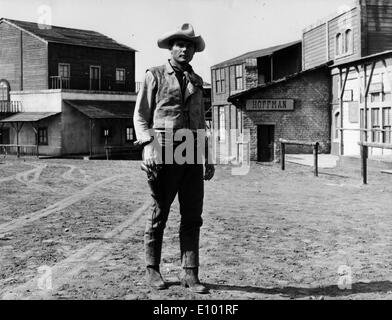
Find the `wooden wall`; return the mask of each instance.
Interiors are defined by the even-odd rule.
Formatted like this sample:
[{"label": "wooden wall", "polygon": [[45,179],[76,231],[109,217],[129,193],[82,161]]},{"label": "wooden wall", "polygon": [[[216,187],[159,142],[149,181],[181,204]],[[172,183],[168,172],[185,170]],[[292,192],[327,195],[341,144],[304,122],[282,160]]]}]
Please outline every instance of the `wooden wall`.
[{"label": "wooden wall", "polygon": [[47,88],[47,50],[46,43],[27,33],[22,31],[17,28],[2,21],[0,24],[0,79],[5,79],[9,81],[11,87],[11,91],[26,90],[38,90]]},{"label": "wooden wall", "polygon": [[[59,44],[49,43],[49,76],[58,76],[58,63],[69,63],[71,71],[71,89],[89,90],[89,79],[90,65],[97,65],[101,66],[101,90],[108,91],[116,91],[133,92],[135,89],[135,53],[130,51],[111,50]],[[115,84],[116,68],[124,68],[126,71],[126,78],[125,85],[121,85]]]},{"label": "wooden wall", "polygon": [[366,4],[366,11],[364,13],[364,25],[367,30],[367,48],[366,53],[369,55],[388,50],[392,50],[392,2],[384,0],[367,0]]},{"label": "wooden wall", "polygon": [[326,62],[327,60],[327,34],[326,23],[321,25],[304,33],[303,36],[303,66],[304,70],[309,69]]}]

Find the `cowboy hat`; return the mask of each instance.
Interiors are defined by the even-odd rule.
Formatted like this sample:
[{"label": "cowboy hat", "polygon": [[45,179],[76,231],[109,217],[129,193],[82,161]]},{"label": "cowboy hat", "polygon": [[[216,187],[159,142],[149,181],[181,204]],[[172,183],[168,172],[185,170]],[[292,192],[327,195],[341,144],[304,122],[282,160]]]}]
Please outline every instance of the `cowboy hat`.
[{"label": "cowboy hat", "polygon": [[185,23],[177,30],[165,33],[158,41],[158,47],[164,49],[170,49],[170,43],[172,40],[179,39],[187,40],[193,42],[195,47],[195,52],[199,52],[203,51],[205,47],[205,43],[202,37],[199,35],[196,36],[192,25],[188,23]]}]

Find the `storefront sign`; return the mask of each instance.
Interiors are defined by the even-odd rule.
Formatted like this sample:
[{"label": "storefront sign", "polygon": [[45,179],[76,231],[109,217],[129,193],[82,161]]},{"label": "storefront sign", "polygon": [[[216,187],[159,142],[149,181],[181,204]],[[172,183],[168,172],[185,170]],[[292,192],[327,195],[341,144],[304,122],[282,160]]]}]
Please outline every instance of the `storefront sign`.
[{"label": "storefront sign", "polygon": [[281,111],[294,110],[294,100],[290,99],[250,99],[252,100],[247,100],[246,106],[246,110],[251,111]]}]

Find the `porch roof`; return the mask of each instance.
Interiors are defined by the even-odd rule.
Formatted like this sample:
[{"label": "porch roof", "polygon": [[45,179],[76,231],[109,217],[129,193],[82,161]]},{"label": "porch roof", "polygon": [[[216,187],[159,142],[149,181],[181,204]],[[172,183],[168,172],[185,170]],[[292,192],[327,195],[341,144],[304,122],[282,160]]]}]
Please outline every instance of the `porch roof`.
[{"label": "porch roof", "polygon": [[36,122],[60,113],[61,112],[21,112],[1,120],[0,121],[1,122]]},{"label": "porch roof", "polygon": [[68,105],[74,108],[86,116],[91,119],[132,119],[134,110],[135,102],[133,101],[99,101],[77,100],[64,100]]}]

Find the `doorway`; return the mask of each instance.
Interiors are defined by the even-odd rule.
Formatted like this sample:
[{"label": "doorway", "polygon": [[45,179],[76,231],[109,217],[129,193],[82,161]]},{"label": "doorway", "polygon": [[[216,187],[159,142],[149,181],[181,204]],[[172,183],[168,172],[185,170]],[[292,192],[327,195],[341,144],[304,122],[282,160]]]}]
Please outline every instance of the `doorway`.
[{"label": "doorway", "polygon": [[101,67],[99,66],[90,66],[90,90],[93,90],[97,91],[101,90]]},{"label": "doorway", "polygon": [[10,144],[10,135],[9,128],[0,128],[0,144]]},{"label": "doorway", "polygon": [[274,160],[274,136],[275,126],[273,125],[258,125],[257,128],[257,161],[262,162],[270,162]]}]

